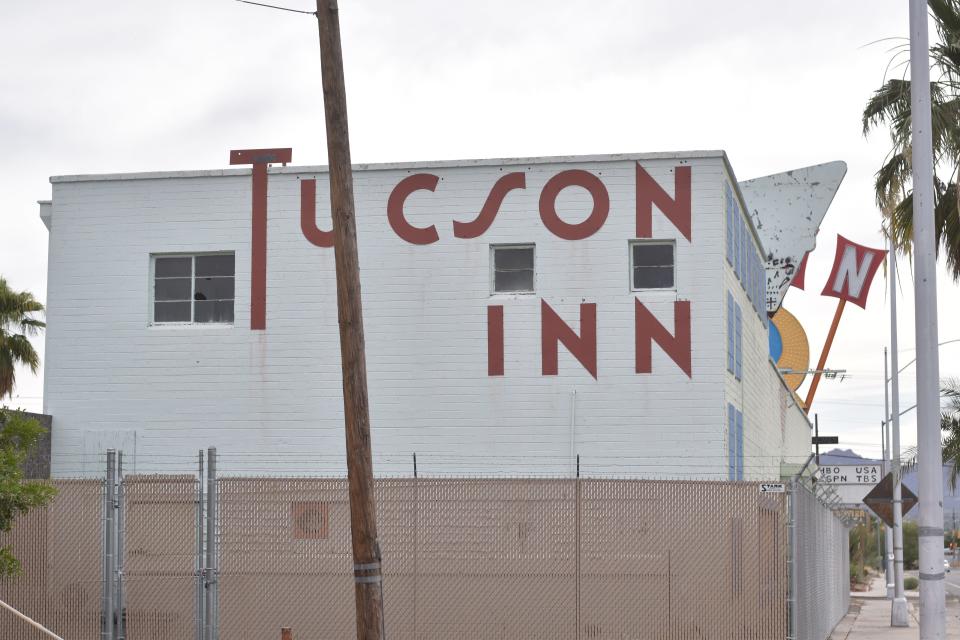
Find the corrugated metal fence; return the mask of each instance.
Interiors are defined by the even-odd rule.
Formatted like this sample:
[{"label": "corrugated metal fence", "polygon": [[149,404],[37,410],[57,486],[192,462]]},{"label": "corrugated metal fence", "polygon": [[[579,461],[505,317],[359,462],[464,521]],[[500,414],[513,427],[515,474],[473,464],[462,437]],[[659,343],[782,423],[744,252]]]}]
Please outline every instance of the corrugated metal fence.
[{"label": "corrugated metal fence", "polygon": [[[788,514],[786,494],[763,494],[756,483],[587,479],[408,479],[377,480],[379,525],[384,561],[387,636],[396,640],[498,639],[589,640],[634,638],[681,639],[773,639],[786,637],[788,626]],[[199,638],[204,595],[215,587],[218,636],[224,640],[276,639],[282,626],[293,627],[297,640],[353,637],[355,631],[347,487],[344,479],[300,478],[219,478],[217,485],[217,575],[203,572],[204,497],[196,477],[125,477],[122,484],[123,616],[126,639]],[[51,506],[23,517],[3,540],[24,560],[24,576],[0,583],[1,598],[70,640],[101,638],[103,481],[54,481],[61,492]],[[828,560],[814,554],[800,559],[822,568],[799,574],[802,590],[818,584],[818,571],[846,554],[845,530],[838,524],[801,539],[812,550],[836,549]],[[0,637],[11,640],[41,637],[13,617],[0,615]],[[796,522],[800,529],[830,513],[822,505],[799,501]],[[819,607],[846,607],[826,594],[799,609],[804,624],[816,624]]]}]

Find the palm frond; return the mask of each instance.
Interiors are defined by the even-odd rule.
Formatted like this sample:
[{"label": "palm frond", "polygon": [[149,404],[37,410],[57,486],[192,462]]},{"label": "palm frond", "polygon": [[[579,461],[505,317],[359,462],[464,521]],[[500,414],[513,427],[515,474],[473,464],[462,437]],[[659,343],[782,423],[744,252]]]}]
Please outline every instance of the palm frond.
[{"label": "palm frond", "polygon": [[955,281],[960,280],[960,191],[955,183],[951,183],[943,189],[942,193],[936,194],[934,212],[935,216],[936,248],[938,254],[945,253],[947,265]]},{"label": "palm frond", "polygon": [[0,277],[0,398],[11,395],[15,384],[15,369],[18,364],[23,364],[35,373],[40,365],[39,357],[28,338],[37,335],[46,325],[40,317],[44,310],[43,304],[36,300],[31,293],[24,291],[13,291],[4,278]]},{"label": "palm frond", "polygon": [[941,36],[946,35],[960,36],[960,8],[955,0],[928,0],[928,7],[930,12],[934,18],[938,31]]},{"label": "palm frond", "polygon": [[891,122],[905,112],[910,113],[910,80],[890,79],[874,92],[867,104],[862,115],[863,135],[868,135],[872,129]]},{"label": "palm frond", "polygon": [[911,168],[909,155],[902,151],[891,154],[887,161],[875,175],[875,191],[877,204],[882,211],[887,211],[897,203],[905,187],[909,182],[911,175]]}]

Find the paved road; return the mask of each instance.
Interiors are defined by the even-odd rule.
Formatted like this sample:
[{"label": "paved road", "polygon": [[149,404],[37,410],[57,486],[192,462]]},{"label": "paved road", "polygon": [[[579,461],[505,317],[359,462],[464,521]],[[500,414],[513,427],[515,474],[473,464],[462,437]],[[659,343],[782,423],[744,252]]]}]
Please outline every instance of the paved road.
[{"label": "paved road", "polygon": [[950,595],[960,596],[960,569],[955,568],[945,575],[945,589],[947,594]]},{"label": "paved road", "polygon": [[[945,574],[945,590],[947,595],[960,597],[960,568],[954,568],[949,572]],[[908,570],[904,572],[904,577],[918,577],[918,571],[914,570]]]}]

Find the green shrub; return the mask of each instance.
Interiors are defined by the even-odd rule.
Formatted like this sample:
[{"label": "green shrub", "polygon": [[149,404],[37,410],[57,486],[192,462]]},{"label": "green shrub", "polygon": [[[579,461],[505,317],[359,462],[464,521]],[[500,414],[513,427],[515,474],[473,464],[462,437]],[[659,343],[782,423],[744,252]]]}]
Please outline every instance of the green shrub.
[{"label": "green shrub", "polygon": [[906,569],[917,569],[919,560],[919,548],[918,523],[915,521],[905,521],[903,524],[902,534],[903,544],[903,553],[904,565]]},{"label": "green shrub", "polygon": [[918,578],[914,577],[904,577],[904,590],[915,590],[919,587],[919,582]]},{"label": "green shrub", "polygon": [[[0,407],[0,532],[6,533],[10,531],[16,518],[26,513],[31,509],[41,507],[52,500],[56,492],[54,487],[42,481],[30,481],[23,478],[22,463],[45,431],[35,419],[31,419],[18,412],[10,411]],[[12,546],[0,546],[0,577],[13,576],[20,572],[20,563],[14,556]]]}]

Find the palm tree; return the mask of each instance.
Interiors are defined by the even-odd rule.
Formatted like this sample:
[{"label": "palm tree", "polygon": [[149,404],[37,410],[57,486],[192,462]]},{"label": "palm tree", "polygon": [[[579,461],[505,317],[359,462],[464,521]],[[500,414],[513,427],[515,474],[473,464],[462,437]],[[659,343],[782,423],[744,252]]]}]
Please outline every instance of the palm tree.
[{"label": "palm tree", "polygon": [[[949,478],[951,487],[955,492],[960,476],[960,380],[953,378],[941,380],[941,398],[947,402],[941,402],[941,450],[942,464],[950,466],[950,473]],[[901,455],[901,473],[903,474],[916,470],[918,463],[918,449],[915,445],[904,449]]]},{"label": "palm tree", "polygon": [[955,491],[960,474],[960,380],[952,379],[945,381],[941,393],[942,397],[947,400],[946,406],[942,408],[941,417],[942,439],[942,456],[944,464],[950,464],[950,478],[951,486]]},{"label": "palm tree", "polygon": [[[960,190],[958,186],[958,167],[960,163],[960,0],[927,0],[939,37],[930,47],[932,129],[935,169],[934,183],[937,250],[945,253],[948,266],[955,280],[960,280]],[[903,77],[888,79],[873,95],[866,105],[862,118],[864,136],[883,125],[889,128],[892,147],[884,163],[875,176],[875,199],[885,217],[885,231],[892,236],[903,253],[909,254],[913,231],[911,176],[911,111],[910,80]],[[908,45],[899,46],[891,62],[894,68],[909,68],[902,56],[909,53]]]},{"label": "palm tree", "polygon": [[44,308],[29,292],[18,292],[11,290],[4,278],[0,277],[0,399],[12,395],[15,383],[15,369],[18,364],[28,366],[35,374],[39,366],[40,360],[28,337],[37,334],[46,324],[34,316],[43,312]]}]

